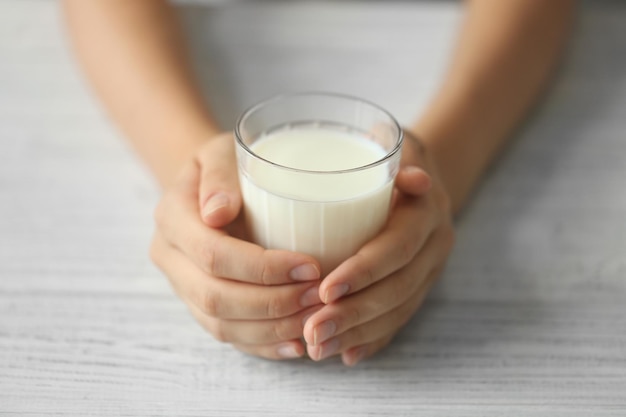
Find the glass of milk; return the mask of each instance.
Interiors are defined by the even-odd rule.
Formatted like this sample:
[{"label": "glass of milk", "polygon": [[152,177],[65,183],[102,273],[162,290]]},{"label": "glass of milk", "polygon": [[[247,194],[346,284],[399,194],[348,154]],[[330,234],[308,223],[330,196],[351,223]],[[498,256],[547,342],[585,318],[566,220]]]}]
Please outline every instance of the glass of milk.
[{"label": "glass of milk", "polygon": [[276,97],[253,106],[239,118],[235,130],[239,179],[244,202],[244,213],[246,225],[253,241],[268,249],[284,249],[309,254],[321,262],[322,276],[326,275],[381,231],[388,217],[394,178],[398,171],[402,141],[402,130],[392,115],[375,104],[349,96],[325,93],[300,93]]}]

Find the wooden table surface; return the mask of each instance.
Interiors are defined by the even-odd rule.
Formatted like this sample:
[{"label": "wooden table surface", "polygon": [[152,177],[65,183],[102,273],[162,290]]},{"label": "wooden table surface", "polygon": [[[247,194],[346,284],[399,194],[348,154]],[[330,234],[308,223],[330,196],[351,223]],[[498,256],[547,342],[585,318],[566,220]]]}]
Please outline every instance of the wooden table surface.
[{"label": "wooden table surface", "polygon": [[[443,277],[425,305],[387,350],[352,370],[335,361],[272,362],[249,357],[213,340],[197,325],[146,256],[152,229],[151,213],[160,192],[107,119],[82,80],[68,52],[55,1],[0,0],[0,415],[333,416],[626,416],[626,44],[626,3],[590,1],[583,7],[568,56],[550,93],[491,171],[458,222],[458,243]],[[295,2],[186,7],[183,11],[205,88],[227,128],[242,109],[263,97],[286,91],[320,89],[356,94],[377,101],[407,122],[423,109],[443,70],[462,11],[454,2],[357,2]]]}]

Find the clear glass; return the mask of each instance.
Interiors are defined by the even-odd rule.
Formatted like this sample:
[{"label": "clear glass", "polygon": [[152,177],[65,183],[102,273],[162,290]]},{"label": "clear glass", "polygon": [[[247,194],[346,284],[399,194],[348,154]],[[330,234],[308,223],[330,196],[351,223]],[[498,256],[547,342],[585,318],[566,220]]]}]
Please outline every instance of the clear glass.
[{"label": "clear glass", "polygon": [[392,115],[375,104],[349,96],[325,93],[301,93],[276,97],[258,104],[243,113],[237,123],[235,131],[239,175],[244,204],[245,221],[252,240],[266,248],[291,250],[311,255],[320,261],[323,277],[354,253],[381,230],[387,220],[395,175],[398,171],[402,141],[402,130]]}]

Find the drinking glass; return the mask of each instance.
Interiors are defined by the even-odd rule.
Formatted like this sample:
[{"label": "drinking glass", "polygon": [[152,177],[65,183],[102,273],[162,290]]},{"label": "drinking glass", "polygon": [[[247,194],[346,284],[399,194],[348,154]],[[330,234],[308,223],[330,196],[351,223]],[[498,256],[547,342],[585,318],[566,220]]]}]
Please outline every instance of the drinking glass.
[{"label": "drinking glass", "polygon": [[245,223],[252,240],[267,249],[284,249],[309,254],[320,261],[322,277],[326,275],[376,235],[386,223],[393,189],[393,182],[398,170],[403,137],[402,130],[392,115],[377,105],[365,100],[345,95],[313,92],[283,95],[261,102],[244,112],[236,124],[235,132],[239,179],[244,203]]}]

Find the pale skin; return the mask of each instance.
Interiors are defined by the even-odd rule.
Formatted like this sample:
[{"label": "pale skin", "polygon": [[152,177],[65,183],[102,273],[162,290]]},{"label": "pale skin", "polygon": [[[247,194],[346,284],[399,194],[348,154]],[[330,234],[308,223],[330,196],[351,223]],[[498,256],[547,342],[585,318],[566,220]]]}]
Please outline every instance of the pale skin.
[{"label": "pale skin", "polygon": [[318,261],[306,254],[264,249],[247,240],[240,215],[242,201],[238,185],[232,135],[217,126],[201,96],[189,68],[183,42],[172,7],[162,0],[63,0],[69,34],[80,62],[105,107],[164,189],[163,196],[155,212],[156,228],[150,254],[199,323],[216,338],[242,351],[270,359],[291,359],[307,354],[315,361],[339,354],[345,364],[351,366],[383,349],[419,308],[443,268],[454,242],[453,216],[462,208],[481,176],[547,84],[565,46],[574,13],[573,0],[468,0],[465,18],[445,80],[425,113],[406,129],[402,166],[396,181],[396,198],[387,224],[379,235],[321,280]]}]

